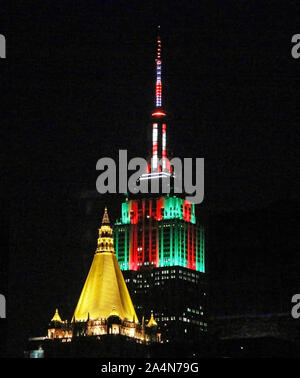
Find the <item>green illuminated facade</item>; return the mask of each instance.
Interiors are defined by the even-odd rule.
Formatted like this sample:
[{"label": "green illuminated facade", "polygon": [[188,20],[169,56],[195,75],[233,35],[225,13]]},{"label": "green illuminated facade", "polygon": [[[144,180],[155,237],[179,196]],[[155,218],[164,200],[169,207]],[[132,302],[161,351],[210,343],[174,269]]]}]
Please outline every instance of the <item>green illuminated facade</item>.
[{"label": "green illuminated facade", "polygon": [[165,196],[157,198],[148,198],[133,200],[127,200],[122,205],[122,211],[121,220],[115,224],[114,231],[115,248],[120,266],[122,270],[138,270],[144,266],[159,267],[176,266],[180,266],[205,273],[205,238],[203,226],[196,223],[195,210],[194,204],[187,203],[186,201],[176,196],[170,197]]}]

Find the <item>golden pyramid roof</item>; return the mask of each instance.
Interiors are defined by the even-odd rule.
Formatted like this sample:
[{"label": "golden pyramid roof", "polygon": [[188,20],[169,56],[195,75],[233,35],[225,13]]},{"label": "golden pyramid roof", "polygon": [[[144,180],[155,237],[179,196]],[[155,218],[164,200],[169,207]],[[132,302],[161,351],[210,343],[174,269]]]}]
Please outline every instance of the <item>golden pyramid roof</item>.
[{"label": "golden pyramid roof", "polygon": [[55,313],[52,319],[51,320],[51,321],[62,322],[61,318],[58,312],[58,309],[56,309]]},{"label": "golden pyramid roof", "polygon": [[126,319],[137,323],[138,321],[130,296],[113,248],[112,228],[106,224],[108,218],[107,211],[105,211],[102,225],[99,231],[98,247],[94,256],[92,263],[73,316],[73,320],[79,321],[83,321],[87,320],[89,315],[90,320],[102,318],[107,318],[114,313],[118,315],[121,319]]},{"label": "golden pyramid roof", "polygon": [[151,313],[151,317],[147,325],[148,327],[157,326],[157,323],[154,318],[153,313],[152,311]]}]

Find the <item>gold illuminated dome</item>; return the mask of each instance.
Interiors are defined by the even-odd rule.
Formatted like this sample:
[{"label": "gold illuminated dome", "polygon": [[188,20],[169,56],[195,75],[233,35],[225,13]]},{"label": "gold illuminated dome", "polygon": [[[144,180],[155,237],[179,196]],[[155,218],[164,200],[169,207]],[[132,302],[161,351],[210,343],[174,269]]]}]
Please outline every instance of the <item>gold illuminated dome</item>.
[{"label": "gold illuminated dome", "polygon": [[113,244],[112,230],[106,208],[105,209],[102,224],[99,230],[99,235],[97,248],[93,259],[92,264],[83,288],[73,316],[73,320],[80,321],[92,320],[107,318],[113,314],[117,314],[123,320],[125,319],[139,323],[124,279],[118,263]]},{"label": "gold illuminated dome", "polygon": [[62,322],[61,318],[58,312],[58,309],[56,309],[55,313],[52,319],[51,318],[52,323],[53,321],[58,322]]}]

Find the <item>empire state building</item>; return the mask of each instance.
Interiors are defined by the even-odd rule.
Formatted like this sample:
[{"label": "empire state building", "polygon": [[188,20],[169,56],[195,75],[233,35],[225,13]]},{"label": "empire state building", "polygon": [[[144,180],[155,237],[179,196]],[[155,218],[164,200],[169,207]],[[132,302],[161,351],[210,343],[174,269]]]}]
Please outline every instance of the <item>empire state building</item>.
[{"label": "empire state building", "polygon": [[[205,239],[203,222],[196,219],[195,204],[187,202],[182,195],[173,195],[172,190],[167,195],[161,192],[144,195],[139,194],[127,196],[121,207],[121,216],[114,226],[114,235],[116,254],[139,317],[143,316],[153,310],[155,318],[163,335],[168,339],[175,339],[185,337],[194,337],[207,331],[207,298],[205,254]],[[139,179],[151,181],[172,178],[173,170],[167,155],[167,113],[163,107],[163,85],[162,42],[158,26],[155,62],[155,107],[151,114],[151,126],[152,132],[151,155],[146,172]]]}]

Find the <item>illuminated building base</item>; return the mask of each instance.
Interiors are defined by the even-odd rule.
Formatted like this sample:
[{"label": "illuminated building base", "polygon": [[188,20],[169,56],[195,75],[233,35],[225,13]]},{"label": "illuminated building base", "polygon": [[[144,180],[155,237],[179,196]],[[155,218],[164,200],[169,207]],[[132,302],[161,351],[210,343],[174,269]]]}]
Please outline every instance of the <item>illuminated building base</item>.
[{"label": "illuminated building base", "polygon": [[141,343],[154,342],[160,342],[160,335],[155,332],[157,324],[154,320],[150,321],[145,325],[144,323],[140,324],[131,321],[123,320],[116,314],[111,314],[108,318],[104,318],[95,320],[78,321],[74,322],[62,321],[51,321],[49,325],[47,337],[44,339],[53,340],[58,340],[64,343],[67,342],[71,342],[73,338],[79,337],[94,336],[100,337],[106,335],[118,335],[136,339],[136,341]]}]

